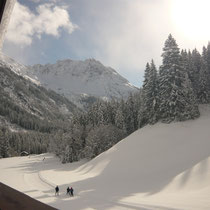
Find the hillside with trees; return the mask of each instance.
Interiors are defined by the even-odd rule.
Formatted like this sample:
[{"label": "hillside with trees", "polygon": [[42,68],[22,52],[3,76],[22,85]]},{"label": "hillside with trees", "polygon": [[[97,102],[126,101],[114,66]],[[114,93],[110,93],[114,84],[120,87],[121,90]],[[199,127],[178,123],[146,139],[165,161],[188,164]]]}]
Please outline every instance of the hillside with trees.
[{"label": "hillside with trees", "polygon": [[[54,147],[52,147],[52,151],[56,150],[56,154],[60,156],[63,162],[70,162],[84,158],[93,158],[111,147],[122,139],[138,129],[143,127],[148,124],[154,124],[160,122],[168,123],[193,119],[197,118],[200,114],[198,108],[199,104],[206,104],[210,102],[210,43],[207,47],[203,47],[203,51],[201,55],[195,48],[193,51],[180,50],[174,38],[170,34],[164,45],[162,56],[162,65],[157,69],[153,60],[146,64],[143,86],[138,93],[129,96],[127,100],[105,102],[101,101],[96,102],[86,113],[81,113],[74,116],[72,126],[73,124],[71,135],[61,137],[66,140],[59,142],[54,142]],[[79,142],[77,153],[72,153],[73,149],[72,142]]]},{"label": "hillside with trees", "polygon": [[78,111],[77,107],[72,103],[62,96],[52,91],[47,90],[16,74],[8,68],[0,67],[0,142],[0,157],[7,157],[13,155],[17,155],[24,150],[30,153],[39,153],[46,152],[52,134],[53,135],[60,130],[64,132],[67,131],[74,112]]},{"label": "hillside with trees", "polygon": [[[36,85],[24,79],[13,72],[3,68],[1,70],[1,87],[0,108],[1,122],[6,122],[0,131],[1,145],[1,156],[5,157],[12,154],[16,155],[25,150],[31,153],[53,152],[59,157],[63,163],[77,161],[83,158],[93,158],[110,148],[125,137],[148,124],[154,124],[158,122],[168,123],[193,119],[197,118],[200,114],[198,108],[199,104],[205,104],[210,102],[210,44],[203,48],[202,55],[195,49],[191,51],[180,50],[174,38],[170,34],[163,47],[162,60],[162,65],[157,69],[154,60],[146,64],[143,85],[139,92],[130,95],[127,99],[104,101],[99,99],[85,112],[78,109],[64,97]],[[11,132],[18,129],[18,132]],[[12,126],[16,125],[15,129]]]}]

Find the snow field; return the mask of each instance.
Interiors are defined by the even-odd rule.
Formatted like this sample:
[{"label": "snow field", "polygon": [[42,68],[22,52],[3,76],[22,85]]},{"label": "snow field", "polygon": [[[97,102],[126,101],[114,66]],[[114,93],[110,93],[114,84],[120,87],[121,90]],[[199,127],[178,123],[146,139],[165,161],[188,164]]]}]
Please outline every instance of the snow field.
[{"label": "snow field", "polygon": [[[67,209],[82,210],[125,210],[129,209],[150,210],[210,210],[210,131],[209,127],[210,121],[210,106],[201,106],[201,117],[195,120],[183,122],[167,124],[158,123],[152,126],[147,126],[135,132],[110,149],[89,162],[82,161],[70,164],[62,164],[53,155],[49,154],[27,157],[19,157],[3,159],[0,160],[0,181],[23,192],[36,199],[63,210]],[[75,197],[70,197],[66,195],[66,188],[71,185],[75,190]],[[60,196],[54,196],[54,188],[57,184],[60,188]]]}]

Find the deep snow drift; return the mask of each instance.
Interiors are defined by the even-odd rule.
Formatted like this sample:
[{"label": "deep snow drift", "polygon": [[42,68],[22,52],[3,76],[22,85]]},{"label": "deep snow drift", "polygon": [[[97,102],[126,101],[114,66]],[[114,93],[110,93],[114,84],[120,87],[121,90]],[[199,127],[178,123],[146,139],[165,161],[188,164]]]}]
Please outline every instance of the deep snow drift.
[{"label": "deep snow drift", "polygon": [[[201,117],[195,120],[178,123],[165,124],[159,123],[152,126],[147,126],[137,131],[129,136],[109,150],[91,161],[63,165],[53,156],[48,154],[36,156],[26,157],[9,158],[0,160],[0,181],[13,187],[23,192],[36,199],[63,210],[68,209],[72,209],[76,210],[83,209],[111,210],[115,209],[120,210],[130,209],[151,210],[210,210],[210,131],[209,127],[210,123],[210,106],[201,106]],[[67,186],[72,186],[75,190],[75,197],[72,198],[66,195],[66,190]],[[60,196],[54,197],[54,186],[59,184],[60,190]]]}]

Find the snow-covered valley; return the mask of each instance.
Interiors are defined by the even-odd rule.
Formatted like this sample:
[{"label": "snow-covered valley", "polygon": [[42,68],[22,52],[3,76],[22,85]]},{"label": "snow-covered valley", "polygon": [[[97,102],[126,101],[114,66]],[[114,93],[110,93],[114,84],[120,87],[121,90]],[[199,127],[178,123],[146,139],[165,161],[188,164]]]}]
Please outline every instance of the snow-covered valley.
[{"label": "snow-covered valley", "polygon": [[[62,164],[52,154],[44,154],[35,156],[0,159],[0,181],[36,199],[62,210],[69,209],[79,210],[80,209],[115,210],[135,209],[148,210],[209,210],[210,206],[210,132],[209,128],[210,120],[210,106],[200,106],[201,117],[195,120],[183,122],[167,124],[158,123],[152,126],[147,126],[135,132],[110,149],[89,162],[78,162],[70,164]],[[73,198],[66,195],[66,190],[67,186],[72,186],[75,190],[75,195]],[[60,196],[54,196],[54,188],[57,184],[60,188]]]}]

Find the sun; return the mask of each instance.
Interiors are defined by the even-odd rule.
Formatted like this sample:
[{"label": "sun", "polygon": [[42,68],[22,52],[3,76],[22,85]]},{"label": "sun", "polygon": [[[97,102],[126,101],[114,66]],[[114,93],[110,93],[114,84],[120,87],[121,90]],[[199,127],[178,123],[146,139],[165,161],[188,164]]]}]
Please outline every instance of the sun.
[{"label": "sun", "polygon": [[195,40],[210,40],[210,0],[173,0],[172,7],[172,12],[171,12],[173,24],[175,25],[176,30],[188,39]]}]

